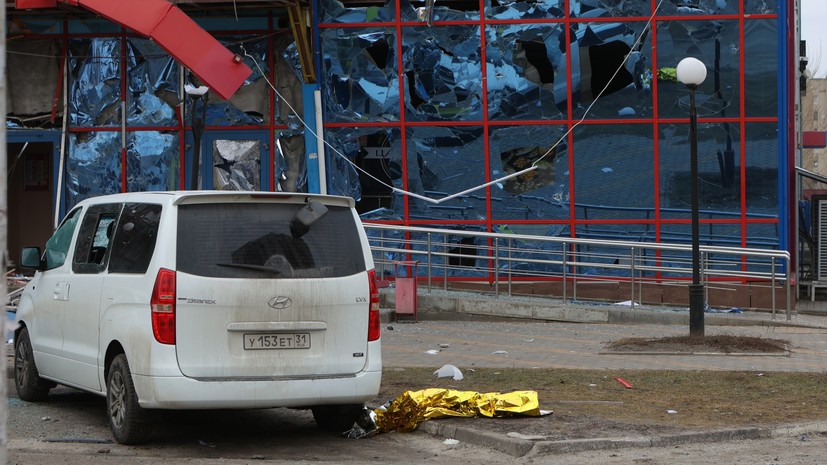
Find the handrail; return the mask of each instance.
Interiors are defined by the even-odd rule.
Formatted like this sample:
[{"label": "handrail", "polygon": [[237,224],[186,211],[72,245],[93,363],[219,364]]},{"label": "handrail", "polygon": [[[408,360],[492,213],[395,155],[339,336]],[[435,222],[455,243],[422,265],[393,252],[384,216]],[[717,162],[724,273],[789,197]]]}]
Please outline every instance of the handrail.
[{"label": "handrail", "polygon": [[[431,292],[433,280],[441,280],[446,290],[450,281],[469,281],[486,279],[493,288],[495,298],[500,295],[500,283],[508,283],[508,295],[512,295],[515,279],[562,280],[563,300],[578,300],[577,287],[592,282],[628,282],[631,294],[630,302],[633,307],[637,297],[642,301],[644,284],[657,284],[665,286],[687,283],[691,275],[691,244],[661,243],[495,233],[421,227],[414,227],[364,222],[377,269],[384,278],[395,261],[412,260],[420,262],[418,276],[427,278],[427,292]],[[701,277],[704,283],[722,283],[728,286],[769,284],[774,318],[776,313],[776,285],[784,285],[787,319],[791,320],[790,253],[778,250],[701,245]],[[569,284],[573,288],[569,296]]]}]

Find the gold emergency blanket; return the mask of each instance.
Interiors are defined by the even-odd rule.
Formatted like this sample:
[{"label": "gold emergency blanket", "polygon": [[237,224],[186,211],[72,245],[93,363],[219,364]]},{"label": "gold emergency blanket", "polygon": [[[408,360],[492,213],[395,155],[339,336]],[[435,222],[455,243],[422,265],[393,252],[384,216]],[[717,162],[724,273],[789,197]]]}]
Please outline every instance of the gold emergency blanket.
[{"label": "gold emergency blanket", "polygon": [[488,417],[500,417],[518,414],[529,416],[540,416],[538,396],[536,391],[516,391],[508,393],[483,393],[434,388],[417,391],[407,391],[392,402],[386,410],[375,409],[375,422],[379,432],[399,431],[404,432],[413,431],[421,421],[448,416],[463,417],[483,416]]}]

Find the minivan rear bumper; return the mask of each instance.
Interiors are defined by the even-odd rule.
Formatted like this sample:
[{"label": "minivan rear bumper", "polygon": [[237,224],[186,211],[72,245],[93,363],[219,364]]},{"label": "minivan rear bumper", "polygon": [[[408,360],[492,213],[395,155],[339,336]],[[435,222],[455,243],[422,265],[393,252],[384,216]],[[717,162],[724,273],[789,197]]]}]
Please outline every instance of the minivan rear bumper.
[{"label": "minivan rear bumper", "polygon": [[233,409],[288,407],[308,407],[316,405],[327,405],[365,403],[378,395],[381,379],[381,371],[364,371],[352,376],[333,378],[270,380],[226,380],[206,381],[183,377],[164,377],[137,375],[133,374],[133,380],[142,407],[154,409]]}]

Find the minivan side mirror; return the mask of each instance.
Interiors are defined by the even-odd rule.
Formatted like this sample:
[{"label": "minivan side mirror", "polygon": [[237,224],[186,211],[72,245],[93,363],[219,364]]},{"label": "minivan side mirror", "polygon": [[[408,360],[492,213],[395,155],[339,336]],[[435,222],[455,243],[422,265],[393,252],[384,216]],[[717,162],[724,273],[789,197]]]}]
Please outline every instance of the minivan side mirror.
[{"label": "minivan side mirror", "polygon": [[312,224],[327,214],[328,210],[325,205],[315,200],[311,200],[304,207],[297,211],[290,224],[290,230],[293,237],[298,238],[306,234],[309,230]]},{"label": "minivan side mirror", "polygon": [[20,267],[33,269],[37,271],[41,271],[45,269],[45,265],[41,258],[41,251],[39,247],[24,247],[21,252]]}]

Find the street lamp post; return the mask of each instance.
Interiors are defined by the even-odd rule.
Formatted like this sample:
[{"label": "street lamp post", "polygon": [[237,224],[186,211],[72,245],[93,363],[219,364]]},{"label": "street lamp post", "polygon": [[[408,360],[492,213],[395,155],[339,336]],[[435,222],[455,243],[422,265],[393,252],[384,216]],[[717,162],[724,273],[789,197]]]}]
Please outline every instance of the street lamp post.
[{"label": "street lamp post", "polygon": [[695,92],[698,87],[706,78],[707,70],[704,64],[696,58],[689,57],[681,60],[676,69],[677,79],[689,89],[690,105],[690,158],[691,170],[690,174],[691,182],[692,272],[692,283],[689,287],[690,323],[690,336],[704,336],[704,314],[705,292],[700,277],[699,215],[699,196],[697,138],[697,114],[695,102]]}]

